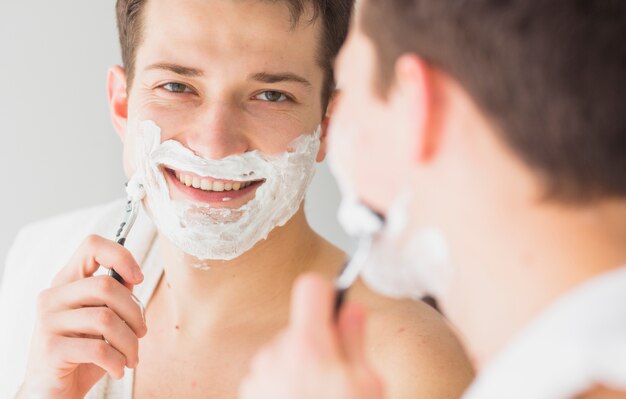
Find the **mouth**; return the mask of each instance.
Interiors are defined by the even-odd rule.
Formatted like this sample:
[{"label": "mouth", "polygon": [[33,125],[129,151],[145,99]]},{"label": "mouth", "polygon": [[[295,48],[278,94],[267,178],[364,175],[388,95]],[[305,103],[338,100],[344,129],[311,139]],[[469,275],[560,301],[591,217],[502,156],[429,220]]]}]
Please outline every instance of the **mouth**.
[{"label": "mouth", "polygon": [[[241,205],[253,198],[256,189],[263,184],[266,180],[242,181],[236,181],[216,179],[211,177],[207,177],[199,176],[189,172],[175,170],[164,166],[162,166],[166,179],[171,186],[175,187],[177,193],[182,195],[183,198],[197,202],[203,202],[217,205],[222,204],[230,206],[233,205]],[[177,199],[178,195],[171,193],[173,199]]]}]

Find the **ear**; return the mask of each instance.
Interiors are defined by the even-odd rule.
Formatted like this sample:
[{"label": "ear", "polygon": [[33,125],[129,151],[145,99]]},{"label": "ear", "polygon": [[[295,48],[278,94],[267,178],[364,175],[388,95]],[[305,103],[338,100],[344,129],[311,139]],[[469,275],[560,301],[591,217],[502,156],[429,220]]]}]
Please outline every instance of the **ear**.
[{"label": "ear", "polygon": [[338,97],[340,94],[338,90],[334,90],[330,97],[328,105],[323,119],[320,126],[321,128],[320,144],[320,148],[316,160],[318,162],[322,162],[325,158],[327,154],[327,149],[328,141],[327,139],[328,129],[333,112],[336,105]]},{"label": "ear", "polygon": [[402,111],[407,116],[406,120],[410,127],[410,131],[413,136],[413,152],[418,162],[425,162],[436,155],[440,138],[440,134],[435,123],[437,108],[434,95],[434,83],[435,75],[433,69],[423,60],[415,54],[405,54],[397,59],[395,67],[397,89],[402,97],[402,102],[407,108]]},{"label": "ear", "polygon": [[128,118],[128,104],[127,81],[127,76],[124,70],[121,66],[113,66],[108,70],[107,81],[107,91],[112,123],[114,128],[122,140],[125,140]]}]

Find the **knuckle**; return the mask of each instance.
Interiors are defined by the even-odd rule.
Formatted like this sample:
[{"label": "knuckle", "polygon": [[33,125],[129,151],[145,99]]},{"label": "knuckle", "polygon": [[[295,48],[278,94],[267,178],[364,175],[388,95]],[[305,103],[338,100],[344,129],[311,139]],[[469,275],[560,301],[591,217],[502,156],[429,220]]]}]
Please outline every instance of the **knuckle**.
[{"label": "knuckle", "polygon": [[118,284],[112,277],[106,276],[99,276],[93,279],[96,285],[96,289],[99,294],[104,298],[108,297],[114,292],[116,288],[114,284]]},{"label": "knuckle", "polygon": [[105,307],[97,308],[96,319],[97,323],[99,327],[103,330],[107,331],[111,329],[115,322],[116,315],[114,313],[111,309]]},{"label": "knuckle", "polygon": [[93,343],[91,350],[91,354],[93,358],[99,361],[103,361],[104,360],[108,357],[109,349],[109,345],[103,341],[97,340]]},{"label": "knuckle", "polygon": [[98,246],[102,240],[100,236],[94,234],[90,234],[92,235],[88,235],[84,240],[82,246],[88,249],[92,249]]}]

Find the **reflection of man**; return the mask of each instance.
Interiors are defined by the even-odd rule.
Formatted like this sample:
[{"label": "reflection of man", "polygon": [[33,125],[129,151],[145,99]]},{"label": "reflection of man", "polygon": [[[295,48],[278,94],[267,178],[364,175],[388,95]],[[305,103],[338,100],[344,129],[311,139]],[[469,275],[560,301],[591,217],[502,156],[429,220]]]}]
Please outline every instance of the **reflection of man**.
[{"label": "reflection of man", "polygon": [[[473,399],[509,398],[626,398],[626,124],[622,98],[626,88],[626,2],[618,1],[477,0],[471,2],[366,0],[360,3],[354,28],[338,60],[338,79],[344,90],[333,120],[330,148],[341,174],[364,201],[385,214],[397,229],[378,238],[378,247],[400,256],[365,272],[370,284],[389,293],[414,295],[422,291],[437,295],[444,310],[460,330],[481,374],[466,396]],[[331,320],[332,289],[315,278],[305,278],[296,287],[290,328],[256,358],[249,381],[242,387],[243,398],[381,398],[363,353],[363,314],[354,304],[345,308],[337,328]],[[290,379],[289,392],[271,390],[286,373]],[[324,381],[323,389],[309,390],[313,381]]]},{"label": "reflection of man", "polygon": [[[78,245],[88,234],[113,235],[123,207],[120,202],[29,227],[18,239],[8,263],[0,317],[4,323],[21,327],[2,336],[2,358],[6,352],[13,363],[2,369],[2,389],[14,391],[23,381],[22,396],[76,398],[88,394],[88,398],[233,397],[253,353],[287,322],[289,292],[296,275],[311,270],[333,278],[343,262],[344,254],[313,232],[306,221],[301,202],[315,163],[326,156],[326,109],[333,87],[331,64],[347,32],[351,1],[219,1],[189,0],[119,1],[117,7],[124,66],[111,68],[107,87],[113,123],[123,142],[127,176],[140,177],[147,191],[145,206],[151,218],[141,215],[127,242],[130,251],[95,235]],[[451,399],[464,389],[471,377],[471,366],[442,318],[426,305],[387,301],[360,288],[354,294],[372,310],[370,356],[380,359],[389,394],[398,398],[421,396]],[[126,281],[128,288],[105,276],[91,277],[98,264],[114,268]],[[134,285],[138,299],[146,305],[145,320],[129,289]],[[33,321],[37,321],[27,366],[26,358]],[[52,281],[52,287],[43,291],[35,314],[34,297]]]}]

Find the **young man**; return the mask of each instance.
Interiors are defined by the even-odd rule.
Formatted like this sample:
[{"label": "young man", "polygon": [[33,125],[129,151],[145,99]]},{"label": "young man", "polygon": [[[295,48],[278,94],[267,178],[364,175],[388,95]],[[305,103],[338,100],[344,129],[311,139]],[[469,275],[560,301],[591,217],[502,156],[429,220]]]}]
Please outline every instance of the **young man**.
[{"label": "young man", "polygon": [[[367,270],[365,275],[375,288],[401,295],[423,290],[436,295],[444,311],[459,328],[480,375],[465,397],[474,399],[531,398],[626,398],[626,122],[622,99],[626,88],[626,3],[622,1],[517,0],[505,1],[478,0],[469,2],[363,0],[358,7],[356,21],[337,63],[338,83],[344,89],[331,125],[330,152],[339,173],[364,202],[386,215],[395,230],[381,233],[372,257],[383,247],[408,256]],[[346,306],[337,326],[332,320],[333,289],[313,276],[301,280],[295,289],[290,327],[255,359],[250,377],[242,388],[242,398],[386,398],[364,353],[364,313],[357,305]]]},{"label": "young man", "polygon": [[[109,398],[234,398],[252,355],[287,322],[289,292],[295,278],[304,271],[315,271],[333,279],[343,262],[344,254],[310,230],[302,209],[302,199],[315,162],[324,159],[326,142],[326,109],[333,87],[331,63],[345,36],[352,6],[351,1],[227,1],[185,0],[119,1],[117,6],[122,49],[125,68],[115,67],[109,71],[108,90],[113,124],[123,142],[125,168],[129,178],[139,178],[147,191],[144,208],[124,247],[94,234],[110,237],[117,228],[123,206],[121,202],[44,222],[24,229],[10,255],[3,289],[2,324],[20,327],[2,334],[2,357],[9,361],[2,369],[2,397],[10,397],[22,384],[18,397]],[[370,356],[380,361],[380,370],[393,397],[455,398],[469,383],[472,373],[468,361],[444,320],[424,303],[390,302],[359,288],[354,295],[372,311]],[[114,269],[125,279],[126,287],[107,276],[92,276],[99,265]],[[137,300],[146,305],[145,316]]]}]

